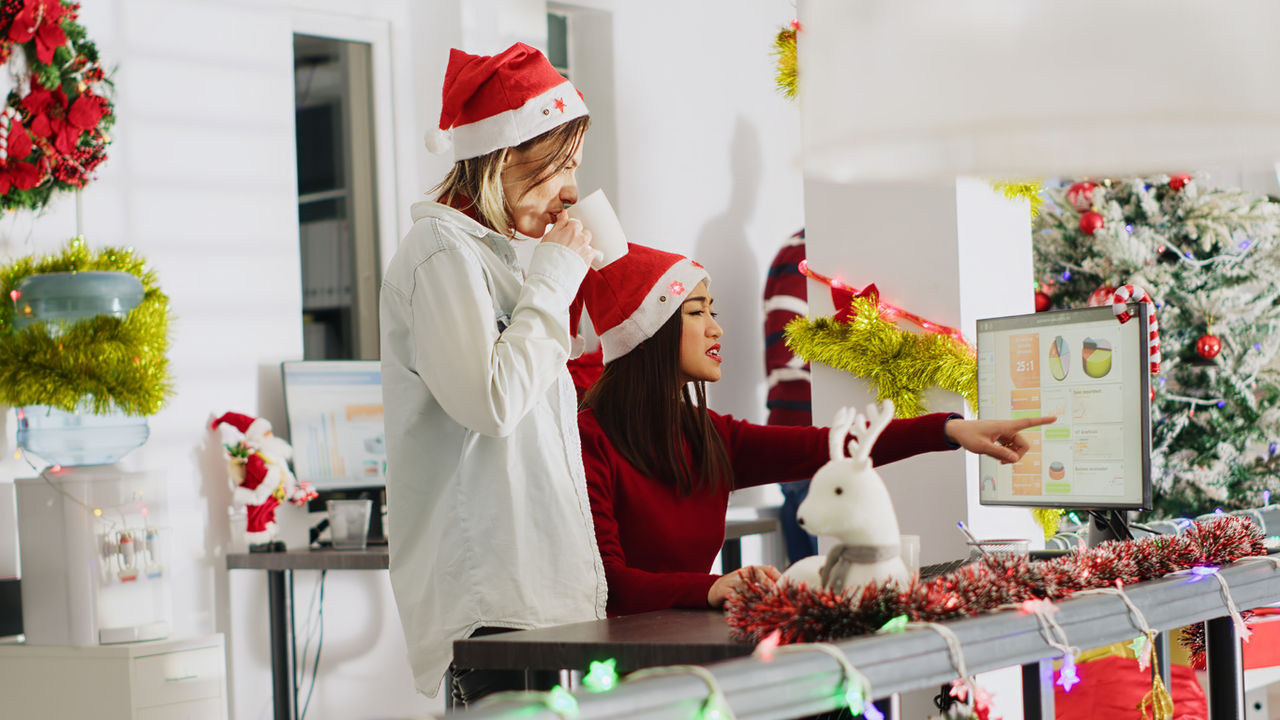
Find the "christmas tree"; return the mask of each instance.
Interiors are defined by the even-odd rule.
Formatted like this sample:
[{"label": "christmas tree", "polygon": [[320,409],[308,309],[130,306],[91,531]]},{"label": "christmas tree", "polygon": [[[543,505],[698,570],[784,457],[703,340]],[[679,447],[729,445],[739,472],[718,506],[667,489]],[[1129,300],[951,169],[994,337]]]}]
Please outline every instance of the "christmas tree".
[{"label": "christmas tree", "polygon": [[[1280,462],[1276,442],[1280,437],[1280,375],[1273,363],[1280,348],[1280,283],[1275,282],[1280,262],[1280,206],[1266,197],[1235,190],[1204,187],[1187,175],[1078,183],[1045,190],[1045,205],[1034,224],[1034,258],[1041,291],[1058,308],[1111,304],[1111,289],[1128,283],[1146,290],[1156,304],[1161,356],[1160,374],[1152,377],[1152,462],[1156,517],[1175,517],[1257,506],[1264,503],[1264,492],[1280,489]],[[1047,299],[1037,296],[1038,310]]]}]

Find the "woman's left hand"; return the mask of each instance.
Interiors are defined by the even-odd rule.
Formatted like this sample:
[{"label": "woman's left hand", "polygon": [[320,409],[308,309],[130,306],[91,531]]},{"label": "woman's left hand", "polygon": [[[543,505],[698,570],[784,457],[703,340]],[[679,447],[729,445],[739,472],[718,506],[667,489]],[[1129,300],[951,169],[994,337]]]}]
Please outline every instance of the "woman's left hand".
[{"label": "woman's left hand", "polygon": [[1056,416],[1044,416],[1040,417],[1009,420],[969,420],[953,418],[944,424],[944,433],[947,439],[971,452],[988,455],[1006,464],[1017,462],[1030,447],[1028,441],[1018,433],[1028,428],[1052,423],[1056,421]]}]

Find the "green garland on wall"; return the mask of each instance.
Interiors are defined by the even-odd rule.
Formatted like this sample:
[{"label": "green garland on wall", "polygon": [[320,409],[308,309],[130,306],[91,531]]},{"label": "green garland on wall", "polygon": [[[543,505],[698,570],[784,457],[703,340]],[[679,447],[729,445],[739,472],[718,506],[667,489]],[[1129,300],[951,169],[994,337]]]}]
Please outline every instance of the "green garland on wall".
[{"label": "green garland on wall", "polygon": [[869,380],[877,391],[877,401],[892,400],[898,417],[914,417],[924,414],[923,391],[934,386],[960,394],[976,410],[976,361],[967,346],[945,335],[929,333],[919,335],[900,329],[880,316],[875,300],[856,296],[851,303],[855,317],[846,324],[828,318],[809,319],[801,316],[789,322],[785,330],[787,346],[806,361],[821,363]]},{"label": "green garland on wall", "polygon": [[157,286],[154,272],[146,269],[144,260],[128,249],[110,248],[91,254],[82,238],[74,238],[60,254],[37,259],[30,256],[21,258],[0,270],[0,278],[5,296],[11,297],[26,277],[44,273],[94,271],[125,271],[137,277],[144,287],[143,301],[123,318],[101,315],[70,323],[36,322],[20,330],[14,325],[15,303],[0,299],[0,402],[13,406],[44,405],[71,412],[84,402],[97,414],[117,409],[132,416],[152,415],[162,408],[174,391],[167,367],[168,299]]}]

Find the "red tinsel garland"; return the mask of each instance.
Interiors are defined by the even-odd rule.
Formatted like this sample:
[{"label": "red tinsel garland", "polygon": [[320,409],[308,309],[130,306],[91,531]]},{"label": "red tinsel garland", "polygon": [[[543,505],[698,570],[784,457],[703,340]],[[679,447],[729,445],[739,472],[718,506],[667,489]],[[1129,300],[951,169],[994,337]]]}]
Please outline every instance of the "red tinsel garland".
[{"label": "red tinsel garland", "polygon": [[876,631],[891,619],[905,614],[911,621],[936,622],[984,612],[1030,599],[1062,600],[1081,590],[1113,587],[1118,579],[1127,585],[1199,566],[1222,566],[1248,556],[1267,554],[1260,529],[1248,518],[1225,516],[1203,523],[1195,523],[1182,534],[1108,543],[1050,560],[1036,562],[1024,557],[1001,556],[984,558],[947,575],[913,583],[904,590],[891,583],[865,586],[851,595],[799,585],[786,585],[770,589],[750,582],[726,603],[727,621],[735,638],[755,643],[776,630],[782,643],[831,641]]}]

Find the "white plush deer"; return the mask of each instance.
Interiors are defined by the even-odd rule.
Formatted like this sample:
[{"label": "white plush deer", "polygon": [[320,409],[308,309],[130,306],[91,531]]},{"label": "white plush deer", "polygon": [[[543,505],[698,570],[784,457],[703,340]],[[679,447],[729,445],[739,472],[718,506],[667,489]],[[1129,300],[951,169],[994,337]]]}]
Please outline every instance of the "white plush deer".
[{"label": "white plush deer", "polygon": [[[869,405],[865,418],[849,407],[837,411],[829,438],[830,460],[813,476],[807,496],[797,510],[797,522],[809,533],[835,537],[840,543],[827,554],[802,559],[786,570],[783,580],[847,592],[870,583],[891,580],[904,585],[910,577],[901,558],[899,529],[891,499],[882,479],[872,467],[870,453],[874,442],[895,416],[893,403],[887,400],[879,406]],[[844,440],[847,434],[852,436],[848,444],[849,457],[845,457]]]}]

